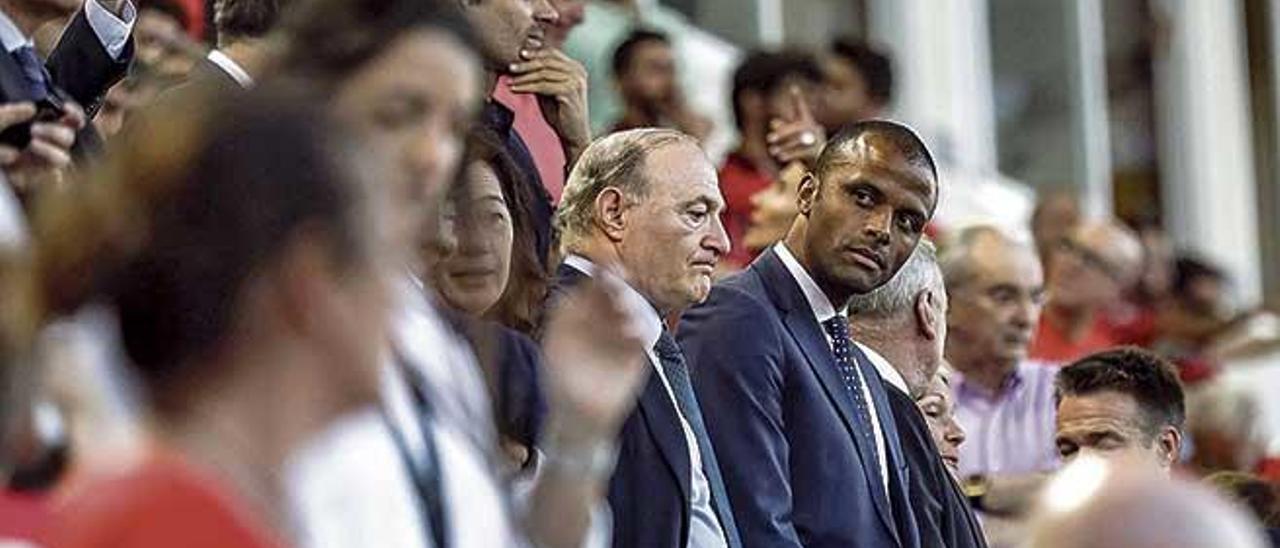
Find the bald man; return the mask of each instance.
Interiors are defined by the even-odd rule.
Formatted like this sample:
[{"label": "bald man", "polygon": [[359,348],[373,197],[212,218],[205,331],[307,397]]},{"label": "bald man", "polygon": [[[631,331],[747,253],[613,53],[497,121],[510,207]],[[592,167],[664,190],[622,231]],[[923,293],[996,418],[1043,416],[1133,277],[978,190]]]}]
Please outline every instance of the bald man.
[{"label": "bald man", "polygon": [[1113,221],[1094,221],[1083,224],[1058,241],[1048,255],[1048,297],[1030,352],[1031,358],[1052,363],[1065,363],[1117,345],[1117,341],[1102,319],[1102,313],[1107,306],[1120,301],[1141,275],[1143,249],[1139,239],[1132,231]]},{"label": "bald man", "polygon": [[1028,546],[1039,548],[1198,548],[1204,547],[1261,548],[1265,547],[1258,525],[1239,509],[1203,486],[1180,480],[1172,480],[1142,463],[1083,459],[1066,469],[1048,485],[1042,498],[1041,510],[1034,522]]}]

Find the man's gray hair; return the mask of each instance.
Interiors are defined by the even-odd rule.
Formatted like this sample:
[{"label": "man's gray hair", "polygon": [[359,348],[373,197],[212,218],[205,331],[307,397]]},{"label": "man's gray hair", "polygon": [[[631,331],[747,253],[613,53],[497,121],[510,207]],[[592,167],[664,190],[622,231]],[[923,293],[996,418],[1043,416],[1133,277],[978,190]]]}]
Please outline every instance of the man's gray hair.
[{"label": "man's gray hair", "polygon": [[564,247],[569,248],[590,231],[595,200],[605,188],[615,187],[630,199],[644,199],[649,193],[649,182],[643,170],[645,160],[651,151],[680,142],[698,143],[692,137],[672,129],[642,128],[614,133],[594,141],[579,157],[566,182],[555,220]]},{"label": "man's gray hair", "polygon": [[856,318],[889,318],[913,309],[917,298],[924,290],[931,290],[938,299],[945,299],[945,289],[942,273],[937,261],[936,247],[928,239],[922,238],[904,265],[889,282],[868,293],[854,296],[849,303],[849,314]]},{"label": "man's gray hair", "polygon": [[1027,244],[1015,238],[999,227],[992,225],[975,225],[963,229],[952,239],[948,241],[939,261],[944,277],[947,289],[952,292],[956,291],[971,282],[975,274],[976,269],[972,257],[975,246],[986,237],[992,237],[1007,245],[1020,246],[1027,246]]}]

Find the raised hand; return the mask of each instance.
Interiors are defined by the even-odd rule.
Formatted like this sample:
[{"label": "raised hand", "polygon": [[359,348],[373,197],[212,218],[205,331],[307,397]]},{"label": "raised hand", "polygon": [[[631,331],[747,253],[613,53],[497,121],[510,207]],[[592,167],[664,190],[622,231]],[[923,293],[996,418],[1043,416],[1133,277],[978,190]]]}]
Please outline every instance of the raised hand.
[{"label": "raised hand", "polygon": [[570,165],[590,143],[591,137],[588,114],[587,83],[587,73],[583,66],[560,51],[552,48],[522,51],[523,62],[512,64],[509,68],[512,74],[511,91],[518,93],[534,93],[554,100],[548,108],[544,102],[544,112],[559,136]]},{"label": "raised hand", "polygon": [[[71,150],[75,143],[77,131],[84,127],[86,120],[85,112],[78,106],[72,103],[66,103],[62,117],[53,121],[33,123],[31,127],[31,143],[14,157],[10,155],[10,161],[3,163],[5,154],[0,152],[0,165],[3,165],[10,182],[19,192],[33,191],[37,187],[56,184],[62,181],[64,170],[70,166],[72,161]],[[1,109],[12,105],[4,105]]]},{"label": "raised hand", "polygon": [[614,275],[601,271],[588,284],[567,296],[551,312],[544,337],[544,346],[549,407],[547,437],[561,447],[584,448],[612,442],[622,421],[634,407],[639,391],[647,379],[650,369],[645,359],[639,320],[622,297],[622,282]]},{"label": "raised hand", "polygon": [[771,156],[782,166],[798,161],[812,169],[826,142],[825,129],[815,120],[803,95],[798,87],[793,86],[789,91],[790,115],[787,119],[774,119],[770,121],[770,132],[766,138]]}]

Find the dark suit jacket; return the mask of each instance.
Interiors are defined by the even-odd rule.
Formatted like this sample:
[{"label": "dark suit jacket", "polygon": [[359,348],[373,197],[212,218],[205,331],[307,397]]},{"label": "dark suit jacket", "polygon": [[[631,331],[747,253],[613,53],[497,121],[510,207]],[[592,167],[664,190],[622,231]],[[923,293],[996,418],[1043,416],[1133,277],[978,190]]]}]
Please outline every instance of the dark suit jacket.
[{"label": "dark suit jacket", "polygon": [[886,439],[890,493],[888,497],[873,471],[875,447],[864,447],[853,433],[853,403],[839,376],[833,354],[800,287],[773,251],[762,254],[748,269],[714,286],[706,302],[686,312],[677,332],[687,358],[745,547],[919,547],[912,512],[897,509],[909,507],[906,488],[911,478],[898,448],[897,433],[882,384],[868,382]]},{"label": "dark suit jacket", "polygon": [[[609,483],[608,498],[613,520],[613,546],[617,548],[683,548],[687,545],[690,523],[691,463],[676,409],[658,375],[650,375],[636,408],[625,420],[620,433],[618,462]],[[548,299],[553,304],[571,288],[586,279],[586,275],[567,265],[560,265]],[[753,545],[749,538],[743,537],[747,546]]]},{"label": "dark suit jacket", "polygon": [[962,547],[985,548],[986,542],[982,531],[967,500],[945,466],[928,428],[927,423],[912,397],[885,381],[884,386],[887,393],[901,441],[903,454],[912,473],[913,480],[908,488],[916,523],[920,533],[922,547]]},{"label": "dark suit jacket", "polygon": [[[133,55],[133,43],[131,38],[122,53],[120,61],[112,59],[89,24],[82,7],[72,19],[45,64],[55,87],[62,92],[62,98],[73,100],[84,109],[88,119],[92,119],[100,108],[108,90],[125,76]],[[0,55],[0,104],[34,100],[19,64],[11,55]],[[101,139],[91,123],[86,125],[77,136],[77,141],[72,151],[78,160],[101,149]]]}]

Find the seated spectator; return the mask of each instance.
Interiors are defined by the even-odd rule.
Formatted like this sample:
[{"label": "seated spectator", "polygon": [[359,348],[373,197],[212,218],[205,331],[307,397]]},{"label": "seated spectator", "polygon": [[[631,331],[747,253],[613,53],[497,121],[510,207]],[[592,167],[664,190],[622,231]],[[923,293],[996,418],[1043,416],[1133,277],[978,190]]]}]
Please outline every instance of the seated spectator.
[{"label": "seated spectator", "polygon": [[614,53],[612,67],[614,78],[624,109],[622,115],[612,126],[612,131],[646,127],[661,127],[679,130],[703,142],[713,129],[710,120],[692,111],[687,103],[679,86],[676,62],[670,40],[665,34],[647,30],[636,30],[619,44]]},{"label": "seated spectator", "polygon": [[[744,235],[749,228],[755,206],[752,199],[756,194],[777,184],[787,176],[784,172],[793,162],[798,162],[792,170],[801,173],[816,159],[825,141],[825,133],[809,111],[811,104],[815,104],[821,73],[815,61],[807,54],[795,52],[762,52],[751,53],[734,74],[732,94],[735,118],[741,139],[737,149],[728,155],[719,171],[720,190],[727,204],[722,219],[731,242],[731,250],[725,261],[731,267],[744,268],[762,248],[749,248],[744,245]],[[800,177],[792,175],[797,184]]]},{"label": "seated spectator", "polygon": [[911,478],[907,487],[922,546],[985,546],[984,535],[950,468],[955,465],[964,435],[952,416],[949,393],[944,401],[930,399],[927,407],[922,403],[937,381],[946,335],[946,293],[932,242],[925,240],[920,242],[900,271],[886,284],[867,294],[854,296],[849,303],[850,333],[882,378],[898,434],[901,450]]},{"label": "seated spectator", "polygon": [[1052,363],[1065,363],[1116,345],[1115,335],[1107,330],[1104,315],[1107,308],[1118,302],[1137,282],[1141,273],[1143,249],[1136,236],[1128,229],[1113,221],[1085,223],[1059,241],[1049,255],[1048,296],[1030,351],[1031,358]]},{"label": "seated spectator", "polygon": [[1243,472],[1225,471],[1215,473],[1204,479],[1205,483],[1216,489],[1220,493],[1250,510],[1261,525],[1271,531],[1280,530],[1280,487],[1251,474]]},{"label": "seated spectator", "polygon": [[1083,458],[1065,469],[1047,486],[1027,546],[1042,548],[1191,548],[1213,547],[1260,548],[1266,547],[1257,524],[1244,512],[1203,485],[1166,477],[1143,464]]},{"label": "seated spectator", "polygon": [[1187,397],[1188,417],[1187,434],[1191,441],[1191,455],[1188,463],[1200,474],[1205,475],[1219,471],[1237,471],[1252,472],[1259,471],[1266,455],[1267,441],[1262,428],[1263,410],[1254,393],[1225,382],[1210,382],[1198,385]]},{"label": "seated spectator", "polygon": [[1056,370],[1027,359],[1027,349],[1042,302],[1043,284],[1039,261],[1030,247],[1016,241],[995,227],[979,226],[963,230],[945,252],[941,262],[949,298],[946,358],[956,371],[952,385],[958,421],[968,433],[968,442],[960,448],[959,470],[966,479],[966,489],[977,506],[988,513],[1015,514],[1025,509],[1042,480],[1042,474],[1054,470],[1058,464],[1053,445],[1054,423],[1053,380]]},{"label": "seated spectator", "polygon": [[966,441],[966,433],[955,417],[955,403],[951,387],[953,373],[949,365],[944,364],[937,372],[924,393],[917,397],[916,402],[925,417],[931,434],[945,465],[955,481],[961,481],[959,469],[960,454],[959,449]]},{"label": "seated spectator", "polygon": [[546,42],[548,29],[558,24],[560,14],[547,1],[494,0],[483,2],[462,2],[462,11],[475,33],[486,71],[484,92],[488,98],[482,116],[483,124],[501,137],[508,152],[525,174],[538,256],[549,262],[552,244],[552,216],[561,196],[568,171],[577,157],[591,142],[587,102],[586,73],[581,64]]},{"label": "seated spectator", "polygon": [[1063,461],[1069,462],[1083,455],[1091,455],[1107,460],[1126,459],[1146,464],[1167,474],[1178,461],[1182,447],[1186,412],[1183,391],[1172,365],[1155,354],[1131,347],[1092,354],[1062,368],[1058,373],[1054,398],[1057,406],[1056,448]]},{"label": "seated spectator", "polygon": [[294,94],[187,112],[164,111],[126,137],[101,174],[37,221],[36,234],[42,250],[36,272],[48,288],[70,289],[49,300],[48,318],[90,301],[108,302],[118,315],[123,347],[142,384],[151,414],[155,448],[143,463],[84,485],[52,522],[45,547],[101,546],[106,538],[115,546],[284,546],[292,531],[279,473],[303,442],[346,411],[377,401],[379,341],[386,337],[390,291],[387,260],[393,257],[373,227],[388,202],[357,177],[345,137]]},{"label": "seated spectator", "polygon": [[822,101],[817,113],[819,120],[828,134],[833,135],[846,125],[863,120],[883,117],[893,99],[894,76],[892,62],[888,55],[869,44],[850,38],[842,38],[834,41],[827,52],[822,55],[820,60],[823,77]]},{"label": "seated spectator", "polygon": [[447,199],[440,225],[423,248],[424,269],[443,304],[470,317],[490,320],[476,324],[471,331],[478,347],[492,347],[495,351],[479,356],[492,401],[503,448],[517,470],[530,462],[545,407],[538,380],[541,358],[537,345],[527,336],[536,324],[535,316],[546,292],[547,276],[534,252],[529,221],[519,184],[522,177],[495,134],[483,128],[475,128],[469,136],[460,176]]}]

